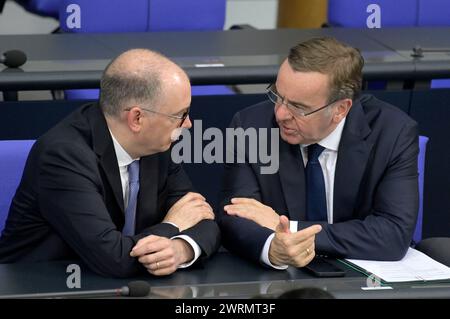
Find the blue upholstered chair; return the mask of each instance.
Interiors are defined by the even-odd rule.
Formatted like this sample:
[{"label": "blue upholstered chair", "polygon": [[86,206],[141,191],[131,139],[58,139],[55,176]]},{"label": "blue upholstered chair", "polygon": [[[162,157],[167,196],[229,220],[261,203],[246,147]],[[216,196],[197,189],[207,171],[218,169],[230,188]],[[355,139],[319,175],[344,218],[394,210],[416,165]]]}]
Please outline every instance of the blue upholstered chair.
[{"label": "blue upholstered chair", "polygon": [[425,166],[425,162],[426,148],[429,138],[424,136],[419,136],[419,150],[418,161],[419,183],[419,206],[418,215],[417,219],[416,226],[413,237],[413,242],[416,243],[420,242],[422,238],[423,211],[423,200],[424,184]]},{"label": "blue upholstered chair", "polygon": [[417,26],[425,27],[438,26],[450,26],[450,1],[446,0],[418,0],[418,17]]},{"label": "blue upholstered chair", "polygon": [[15,1],[25,9],[30,12],[46,17],[52,17],[58,19],[60,3],[60,0],[17,0]]},{"label": "blue upholstered chair", "polygon": [[[226,0],[135,0],[131,1],[121,0],[62,0],[60,11],[60,25],[62,30],[66,32],[81,33],[139,32],[213,30],[222,30],[225,22]],[[226,86],[216,85],[208,86],[192,86],[192,95],[233,94],[232,90]],[[98,89],[92,90],[70,90],[65,92],[66,99],[98,99],[99,94]],[[76,11],[80,12],[79,20],[80,24],[74,23],[74,15]]]},{"label": "blue upholstered chair", "polygon": [[[446,0],[398,0],[394,1],[390,0],[329,0],[328,5],[328,23],[332,26],[362,28],[367,26],[367,19],[371,14],[367,9],[369,5],[376,4],[380,6],[381,18],[381,27],[399,27],[418,26],[422,27],[437,26],[450,26],[450,1]],[[429,86],[433,89],[446,88],[450,88],[450,79],[434,79]],[[379,82],[374,89],[380,86]]]},{"label": "blue upholstered chair", "polygon": [[398,0],[394,1],[390,0],[328,0],[328,23],[333,26],[362,28],[367,26],[367,19],[371,13],[366,11],[369,5],[376,4],[381,7],[381,27],[408,26],[414,26],[417,22],[417,0]]},{"label": "blue upholstered chair", "polygon": [[33,140],[15,140],[13,141],[0,141],[0,217],[0,232],[3,230],[5,221],[7,216],[12,199],[19,184],[27,157],[30,150],[35,141]]}]

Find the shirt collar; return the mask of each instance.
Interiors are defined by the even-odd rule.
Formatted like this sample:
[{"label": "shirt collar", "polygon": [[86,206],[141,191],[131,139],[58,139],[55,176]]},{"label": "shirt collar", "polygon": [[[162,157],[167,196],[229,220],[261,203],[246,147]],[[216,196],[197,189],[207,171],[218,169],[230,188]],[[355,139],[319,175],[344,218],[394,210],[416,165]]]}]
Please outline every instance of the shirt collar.
[{"label": "shirt collar", "polygon": [[[338,151],[339,145],[342,135],[343,129],[345,124],[346,118],[344,118],[329,135],[317,143],[325,148],[334,151]],[[301,147],[303,148],[308,146],[310,144],[302,144]]]},{"label": "shirt collar", "polygon": [[127,166],[133,162],[134,160],[124,149],[116,139],[111,131],[112,130],[109,130],[112,138],[115,151],[119,167]]}]

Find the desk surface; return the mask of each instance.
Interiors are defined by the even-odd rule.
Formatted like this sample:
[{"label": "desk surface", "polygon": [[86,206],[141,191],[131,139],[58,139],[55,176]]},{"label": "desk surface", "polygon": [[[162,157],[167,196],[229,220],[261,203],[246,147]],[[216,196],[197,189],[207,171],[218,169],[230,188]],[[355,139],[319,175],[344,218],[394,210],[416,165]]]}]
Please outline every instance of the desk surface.
[{"label": "desk surface", "polygon": [[[132,280],[146,280],[151,285],[150,298],[246,298],[257,296],[274,297],[288,290],[303,287],[320,287],[332,293],[338,298],[450,298],[450,284],[437,284],[433,285],[417,284],[403,284],[392,286],[394,289],[382,290],[364,290],[360,287],[367,287],[367,278],[339,263],[346,271],[346,276],[339,278],[316,278],[301,269],[290,268],[286,271],[270,270],[248,262],[226,252],[220,252],[207,262],[203,269],[191,269],[181,270],[168,277],[155,277],[148,275],[127,279],[120,279],[104,278],[93,273],[85,266],[81,265],[81,290],[115,289],[125,285]],[[70,273],[66,272],[67,266],[74,262],[51,262],[31,264],[6,264],[0,265],[0,295],[23,294],[74,291],[67,288],[66,281]]]},{"label": "desk surface", "polygon": [[[323,28],[319,29],[236,30],[209,32],[162,32],[140,33],[87,34],[13,35],[0,36],[1,50],[20,49],[28,55],[28,62],[20,70],[13,70],[0,67],[0,89],[48,89],[97,87],[103,70],[111,58],[128,49],[137,47],[148,48],[162,52],[176,61],[186,70],[194,84],[219,84],[266,83],[274,80],[280,64],[286,56],[290,47],[303,40],[318,36],[332,36],[361,49],[366,62],[363,72],[366,79],[412,79],[450,76],[450,53],[428,54],[420,61],[411,57],[412,48],[419,43],[423,47],[450,48],[450,28],[406,28],[370,30],[366,29]],[[416,72],[418,64],[422,72]]]}]

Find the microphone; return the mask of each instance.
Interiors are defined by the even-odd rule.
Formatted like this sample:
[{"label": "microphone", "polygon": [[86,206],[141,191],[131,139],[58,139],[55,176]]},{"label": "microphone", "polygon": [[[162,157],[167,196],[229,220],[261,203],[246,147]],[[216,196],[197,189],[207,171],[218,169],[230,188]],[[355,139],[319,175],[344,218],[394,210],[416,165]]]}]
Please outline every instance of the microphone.
[{"label": "microphone", "polygon": [[419,58],[423,58],[424,56],[423,52],[424,53],[448,53],[450,52],[450,48],[423,48],[419,45],[417,45],[413,48],[413,52],[411,55],[412,57]]},{"label": "microphone", "polygon": [[0,57],[0,63],[1,63],[10,68],[16,68],[21,66],[27,61],[27,57],[25,53],[23,51],[17,50],[11,50],[4,52]]},{"label": "microphone", "polygon": [[82,291],[65,292],[45,293],[21,294],[11,295],[0,295],[0,299],[33,299],[48,298],[52,299],[57,298],[61,299],[66,298],[89,298],[112,297],[126,296],[131,297],[144,297],[148,295],[150,291],[150,285],[145,281],[133,281],[124,286],[117,289],[100,290]]}]

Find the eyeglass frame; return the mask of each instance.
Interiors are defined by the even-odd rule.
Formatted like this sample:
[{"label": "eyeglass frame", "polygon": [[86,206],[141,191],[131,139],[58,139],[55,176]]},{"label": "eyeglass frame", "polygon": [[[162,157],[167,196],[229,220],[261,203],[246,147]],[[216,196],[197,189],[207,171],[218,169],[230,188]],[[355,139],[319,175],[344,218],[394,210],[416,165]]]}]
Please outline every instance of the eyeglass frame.
[{"label": "eyeglass frame", "polygon": [[[300,109],[301,105],[302,104],[290,101],[285,101],[286,99],[278,94],[278,92],[276,92],[272,89],[274,88],[276,89],[275,83],[271,83],[266,89],[266,93],[270,101],[274,103],[275,105],[280,104],[284,104],[287,108],[293,117],[306,117],[320,111],[337,102],[339,99],[333,101],[308,113],[304,112],[297,114],[296,112]],[[281,102],[275,101],[271,98],[270,93],[274,95],[276,98],[281,100]],[[294,104],[299,104],[297,105]]]},{"label": "eyeglass frame", "polygon": [[[190,111],[190,107],[187,108],[187,109],[181,116],[164,113],[148,109],[140,107],[141,110],[156,114],[165,116],[170,118],[175,119],[181,120],[181,121],[178,127],[181,127],[186,119],[189,115]],[[129,111],[132,109],[130,108],[126,108],[128,109],[124,109],[124,111]]]}]

